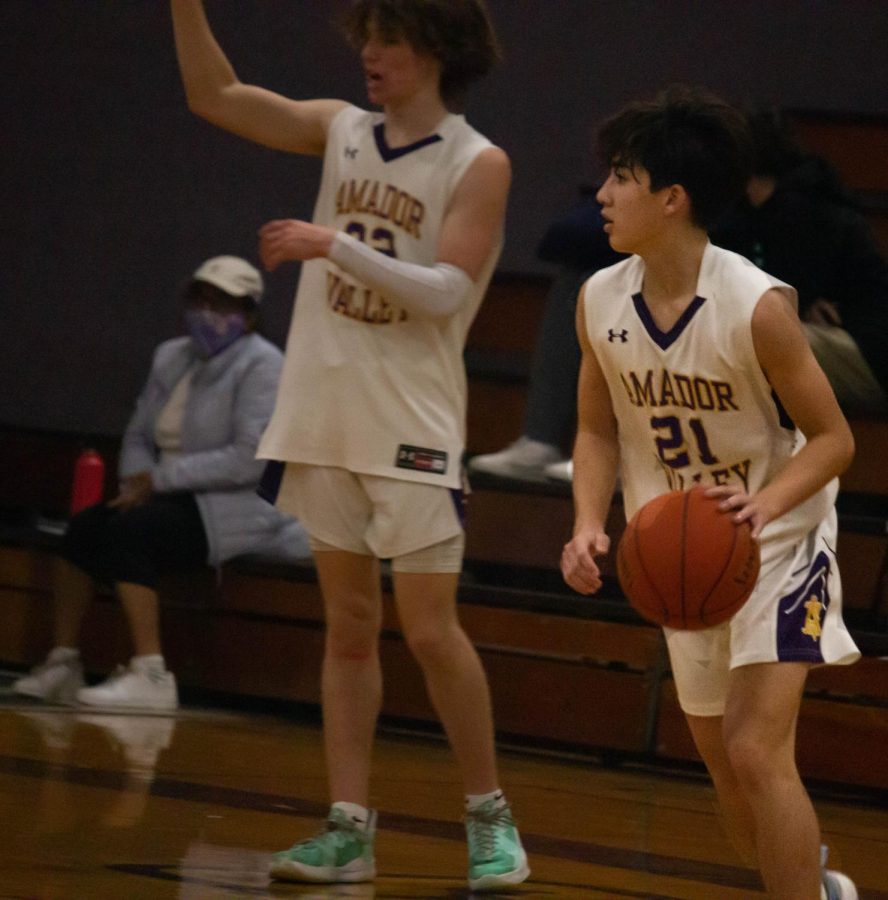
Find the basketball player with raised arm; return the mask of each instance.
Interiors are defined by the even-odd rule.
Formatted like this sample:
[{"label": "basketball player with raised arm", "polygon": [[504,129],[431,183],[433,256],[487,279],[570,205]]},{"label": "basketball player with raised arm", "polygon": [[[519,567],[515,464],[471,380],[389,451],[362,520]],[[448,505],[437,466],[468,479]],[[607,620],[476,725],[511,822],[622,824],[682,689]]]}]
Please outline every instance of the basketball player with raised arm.
[{"label": "basketball player with raised arm", "polygon": [[626,518],[658,494],[703,484],[736,523],[749,522],[761,548],[762,568],[751,598],[728,623],[702,631],[665,631],[678,696],[697,747],[713,779],[730,836],[747,863],[759,868],[769,897],[779,900],[847,900],[858,896],[851,879],[822,865],[819,826],[795,765],[795,727],[807,672],[813,664],[853,662],[860,656],[841,618],[841,590],[835,555],[837,477],[853,458],[853,436],[805,339],[795,311],[795,293],[738,255],[711,245],[706,230],[744,188],[748,141],[740,114],[719,99],[697,89],[675,87],[648,102],[633,103],[605,123],[599,135],[601,155],[610,173],[598,194],[612,247],[633,256],[592,276],[580,291],[576,321],[584,355],[579,380],[579,428],[574,451],[575,530],[562,554],[562,571],[569,586],[591,595],[602,585],[596,558],[610,549],[604,526],[620,468]]},{"label": "basketball player with raised arm", "polygon": [[260,457],[284,461],[275,488],[279,507],[298,513],[310,535],[326,611],[326,640],[321,682],[326,760],[332,804],[324,832],[276,855],[270,872],[274,878],[313,882],[355,882],[373,880],[376,813],[369,806],[371,750],[383,690],[378,647],[381,618],[380,559],[391,559],[395,601],[406,641],[422,670],[428,691],[460,766],[465,785],[470,887],[499,890],[524,881],[530,873],[516,827],[498,782],[488,684],[479,658],[457,620],[456,595],[464,542],[461,514],[466,395],[462,348],[498,258],[511,173],[508,157],[454,112],[470,83],[487,72],[499,53],[483,0],[356,0],[344,20],[345,33],[360,52],[370,104],[383,110],[371,113],[342,100],[295,100],[240,82],[212,33],[199,0],[172,0],[176,48],[189,106],[195,113],[229,131],[274,149],[323,157],[322,179],[312,221],[270,221],[260,231],[260,255],[269,271],[290,260],[303,262],[276,409],[259,448]]}]

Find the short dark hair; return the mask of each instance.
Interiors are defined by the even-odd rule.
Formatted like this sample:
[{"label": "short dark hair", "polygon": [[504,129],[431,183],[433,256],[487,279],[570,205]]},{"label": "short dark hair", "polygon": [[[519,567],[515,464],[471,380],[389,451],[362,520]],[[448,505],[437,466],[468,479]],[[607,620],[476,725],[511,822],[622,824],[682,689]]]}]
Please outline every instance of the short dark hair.
[{"label": "short dark hair", "polygon": [[448,103],[460,102],[471,83],[485,75],[502,56],[489,13],[483,0],[356,0],[342,18],[341,27],[352,44],[359,48],[373,32],[389,39],[405,39],[415,50],[430,54],[440,62],[442,71],[440,88],[442,99]]},{"label": "short dark hair", "polygon": [[706,230],[737,200],[742,196],[751,172],[751,142],[745,118],[740,111],[716,95],[702,88],[674,84],[651,100],[633,102],[605,122],[599,131],[598,144],[601,161],[607,166],[642,167],[649,173],[652,192],[673,184],[681,184],[690,198],[692,221]]}]

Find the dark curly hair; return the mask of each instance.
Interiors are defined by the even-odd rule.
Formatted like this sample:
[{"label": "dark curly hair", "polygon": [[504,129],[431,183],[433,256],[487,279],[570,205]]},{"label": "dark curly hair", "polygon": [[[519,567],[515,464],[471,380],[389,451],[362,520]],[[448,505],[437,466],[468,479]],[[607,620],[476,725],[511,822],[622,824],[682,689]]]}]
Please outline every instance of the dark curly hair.
[{"label": "dark curly hair", "polygon": [[459,103],[471,83],[485,75],[501,57],[499,46],[489,14],[483,0],[354,0],[352,6],[341,18],[340,25],[351,44],[360,48],[372,33],[378,34],[385,39],[405,39],[416,51],[430,54],[440,62],[442,71],[440,89],[442,99],[449,105]]},{"label": "dark curly hair", "polygon": [[751,172],[752,148],[746,119],[740,111],[716,95],[702,88],[673,84],[650,101],[634,101],[604,123],[598,132],[598,148],[601,161],[607,167],[643,168],[649,173],[652,192],[673,184],[682,184],[690,199],[694,224],[708,230],[726,209],[742,196]]}]

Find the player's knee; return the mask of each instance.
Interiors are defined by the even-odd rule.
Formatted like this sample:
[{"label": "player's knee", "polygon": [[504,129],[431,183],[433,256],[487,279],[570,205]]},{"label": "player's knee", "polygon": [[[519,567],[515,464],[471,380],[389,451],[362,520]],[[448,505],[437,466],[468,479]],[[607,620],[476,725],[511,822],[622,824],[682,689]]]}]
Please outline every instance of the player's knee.
[{"label": "player's knee", "polygon": [[338,616],[327,624],[326,635],[326,653],[340,659],[356,661],[369,659],[377,653],[379,634],[379,625],[377,616],[369,615]]},{"label": "player's knee", "polygon": [[451,628],[432,627],[425,623],[423,626],[410,628],[405,634],[405,639],[409,649],[418,662],[424,666],[437,666],[444,665],[452,661],[456,655],[454,651],[454,642],[458,637]]},{"label": "player's knee", "polygon": [[757,729],[741,727],[725,734],[725,747],[733,775],[746,793],[755,793],[767,788],[775,774],[773,754],[769,743],[762,739]]},{"label": "player's knee", "polygon": [[374,658],[378,655],[378,642],[376,636],[367,634],[361,635],[328,632],[326,642],[326,653],[328,657],[341,661],[352,662],[365,662]]}]

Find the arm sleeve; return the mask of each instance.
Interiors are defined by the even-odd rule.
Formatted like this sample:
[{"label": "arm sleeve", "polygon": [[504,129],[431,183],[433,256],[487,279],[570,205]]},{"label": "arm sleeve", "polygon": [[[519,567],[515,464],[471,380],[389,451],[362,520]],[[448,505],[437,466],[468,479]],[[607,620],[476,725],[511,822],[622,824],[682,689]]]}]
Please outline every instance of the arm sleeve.
[{"label": "arm sleeve", "polygon": [[337,232],[327,257],[345,271],[415,315],[427,318],[440,318],[454,314],[470,294],[473,282],[465,271],[451,264],[438,263],[430,267],[397,260],[371,248],[344,232]]}]

